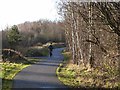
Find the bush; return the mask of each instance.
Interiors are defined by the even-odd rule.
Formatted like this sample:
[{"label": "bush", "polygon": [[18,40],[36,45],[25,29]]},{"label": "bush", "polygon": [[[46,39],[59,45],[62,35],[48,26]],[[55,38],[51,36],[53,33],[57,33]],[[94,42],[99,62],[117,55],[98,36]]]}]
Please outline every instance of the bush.
[{"label": "bush", "polygon": [[26,56],[29,57],[34,57],[47,56],[49,52],[49,50],[45,47],[43,48],[31,48],[27,51]]}]

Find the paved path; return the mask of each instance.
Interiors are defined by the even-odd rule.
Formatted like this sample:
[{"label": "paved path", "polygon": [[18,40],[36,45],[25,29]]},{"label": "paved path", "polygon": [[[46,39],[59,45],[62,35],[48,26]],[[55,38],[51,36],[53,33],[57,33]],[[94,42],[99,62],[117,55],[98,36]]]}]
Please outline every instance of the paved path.
[{"label": "paved path", "polygon": [[61,61],[62,63],[63,57],[61,54],[61,50],[62,52],[63,48],[58,48],[60,49],[54,49],[53,52],[53,56],[51,57],[46,57],[42,58],[46,60],[41,61],[36,64],[32,64],[34,65],[28,67],[24,69],[19,73],[15,76],[13,86],[13,90],[15,90],[15,88],[63,88],[67,87],[62,84],[64,83],[61,83],[58,79],[56,75],[56,69],[58,66]]}]

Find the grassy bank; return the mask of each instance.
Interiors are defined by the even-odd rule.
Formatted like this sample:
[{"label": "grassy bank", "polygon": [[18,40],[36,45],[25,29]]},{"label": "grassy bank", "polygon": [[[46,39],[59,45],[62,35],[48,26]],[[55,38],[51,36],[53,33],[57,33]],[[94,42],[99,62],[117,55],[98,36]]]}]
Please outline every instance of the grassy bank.
[{"label": "grassy bank", "polygon": [[90,88],[94,89],[99,88],[105,89],[106,88],[116,89],[114,90],[120,89],[119,84],[120,84],[117,73],[116,75],[113,75],[108,72],[101,72],[98,68],[89,70],[85,67],[82,65],[78,65],[80,66],[71,63],[70,60],[70,54],[68,53],[64,53],[65,60],[63,64],[59,64],[61,65],[57,68],[57,72],[56,70],[59,80],[61,81],[66,85],[70,87],[79,88]]},{"label": "grassy bank", "polygon": [[[7,62],[3,63],[0,63],[2,73],[1,71],[0,76],[1,79],[2,77],[2,90],[11,90],[13,83],[13,79],[17,73],[21,71],[23,69],[31,65],[31,64],[17,63],[12,63]],[[35,63],[39,61],[41,59],[37,58],[29,58],[28,61],[32,62],[30,63]]]},{"label": "grassy bank", "polygon": [[0,78],[2,78],[2,90],[10,90],[11,87],[12,89],[12,80],[16,74],[22,70],[23,69],[29,66],[29,64],[23,64],[11,63],[5,62],[7,63],[0,63],[2,67],[2,73],[0,74]]}]

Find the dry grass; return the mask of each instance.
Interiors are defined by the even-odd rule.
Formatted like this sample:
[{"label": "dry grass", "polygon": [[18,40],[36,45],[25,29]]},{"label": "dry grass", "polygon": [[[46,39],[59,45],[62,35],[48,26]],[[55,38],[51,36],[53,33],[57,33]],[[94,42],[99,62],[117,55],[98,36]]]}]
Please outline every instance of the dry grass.
[{"label": "dry grass", "polygon": [[[108,68],[108,66],[104,68],[107,68],[108,70],[109,71],[103,71],[98,69],[100,68],[97,68],[93,69],[93,68],[88,70],[88,68],[83,65],[78,65],[80,66],[70,63],[69,63],[65,65],[61,64],[59,68],[57,69],[57,73],[58,77],[60,80],[61,81],[66,85],[71,86],[69,87],[74,87],[78,88],[83,87],[87,88],[85,87],[94,88],[113,88],[120,89],[120,82],[118,78],[118,74],[117,72],[112,70],[112,71],[108,69],[112,69],[110,68]],[[68,53],[67,56],[69,56]],[[110,73],[111,72],[113,73]]]}]

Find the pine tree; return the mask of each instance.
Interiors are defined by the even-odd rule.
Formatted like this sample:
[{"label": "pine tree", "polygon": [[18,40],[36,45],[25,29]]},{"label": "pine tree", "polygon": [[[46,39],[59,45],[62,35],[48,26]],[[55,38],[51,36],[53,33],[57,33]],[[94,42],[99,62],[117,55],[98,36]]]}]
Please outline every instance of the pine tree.
[{"label": "pine tree", "polygon": [[21,40],[21,36],[19,32],[18,27],[15,25],[13,25],[10,29],[7,34],[8,41],[10,45],[10,48],[15,49],[16,45],[18,45]]}]

